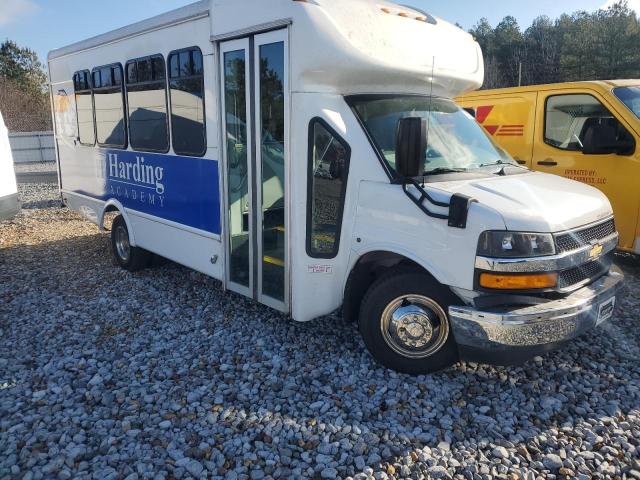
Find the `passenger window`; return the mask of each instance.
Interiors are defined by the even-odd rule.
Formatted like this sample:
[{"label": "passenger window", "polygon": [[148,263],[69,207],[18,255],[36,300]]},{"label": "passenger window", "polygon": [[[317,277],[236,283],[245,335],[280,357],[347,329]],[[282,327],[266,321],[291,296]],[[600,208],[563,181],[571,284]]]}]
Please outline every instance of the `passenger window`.
[{"label": "passenger window", "polygon": [[92,74],[93,78],[96,131],[97,143],[104,147],[127,148],[124,109],[124,100],[122,80],[122,66],[117,64],[95,68]]},{"label": "passenger window", "polygon": [[350,158],[350,148],[328,124],[317,117],[311,121],[309,137],[310,145],[309,157],[307,251],[309,256],[317,258],[334,258],[338,253]]},{"label": "passenger window", "polygon": [[557,148],[565,150],[582,152],[586,154],[606,154],[610,153],[629,154],[635,150],[635,141],[628,131],[618,120],[601,102],[591,95],[585,94],[569,94],[552,96],[547,99],[545,113],[545,129],[544,133],[545,143]]},{"label": "passenger window", "polygon": [[169,137],[166,92],[166,79],[164,58],[160,55],[128,61],[126,66],[129,137],[130,146],[135,150],[167,153],[169,149]]},{"label": "passenger window", "polygon": [[95,146],[95,128],[93,110],[93,101],[90,77],[90,73],[87,69],[83,71],[76,72],[73,77],[75,95],[79,142],[83,145]]},{"label": "passenger window", "polygon": [[202,54],[199,48],[195,47],[171,53],[169,57],[171,116],[171,123],[174,153],[181,155],[202,156],[206,150],[206,131],[204,113],[204,81],[202,65]]}]

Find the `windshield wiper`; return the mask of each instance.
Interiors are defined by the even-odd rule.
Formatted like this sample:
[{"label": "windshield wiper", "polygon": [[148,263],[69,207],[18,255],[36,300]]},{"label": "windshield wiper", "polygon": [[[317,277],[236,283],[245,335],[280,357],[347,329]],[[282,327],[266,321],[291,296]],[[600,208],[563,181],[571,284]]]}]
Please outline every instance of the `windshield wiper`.
[{"label": "windshield wiper", "polygon": [[456,173],[465,172],[469,170],[465,168],[440,167],[432,170],[425,171],[422,176],[438,175],[443,174],[452,173]]},{"label": "windshield wiper", "polygon": [[522,167],[521,165],[501,160],[492,163],[488,163],[480,164],[477,168],[491,167],[494,166],[504,166],[502,167],[510,166],[523,168],[527,168],[526,167]]}]

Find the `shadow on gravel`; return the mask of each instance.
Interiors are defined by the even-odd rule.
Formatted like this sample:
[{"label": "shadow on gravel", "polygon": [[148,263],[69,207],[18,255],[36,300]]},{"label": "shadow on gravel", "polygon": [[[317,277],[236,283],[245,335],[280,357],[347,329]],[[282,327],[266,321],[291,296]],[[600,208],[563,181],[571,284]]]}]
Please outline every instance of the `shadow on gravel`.
[{"label": "shadow on gravel", "polygon": [[[534,465],[546,452],[559,450],[575,432],[591,449],[600,450],[606,426],[639,408],[640,371],[637,363],[640,334],[637,324],[639,270],[623,267],[635,275],[632,292],[619,303],[616,318],[604,329],[577,340],[559,351],[517,367],[500,368],[463,363],[438,375],[413,377],[394,373],[373,363],[355,327],[327,317],[301,325],[278,313],[235,294],[222,292],[219,282],[172,263],[134,274],[122,271],[110,260],[108,235],[97,234],[34,246],[21,246],[0,251],[0,341],[1,381],[15,382],[16,387],[0,390],[0,414],[40,419],[48,416],[52,404],[62,416],[73,416],[74,408],[89,413],[100,428],[86,430],[87,441],[99,456],[98,446],[109,436],[147,446],[162,455],[173,448],[200,459],[212,458],[212,446],[225,457],[219,472],[245,461],[234,457],[234,437],[251,445],[252,449],[311,459],[309,465],[318,465],[318,455],[349,455],[341,461],[347,464],[360,456],[368,466],[406,456],[427,446],[441,449],[483,450],[494,444],[516,449],[525,464]],[[131,416],[137,436],[128,436],[122,420]],[[155,428],[163,418],[172,424],[169,432]],[[32,394],[45,388],[50,393],[33,401]],[[49,429],[63,428],[64,423],[48,425]],[[288,424],[298,435],[287,434]],[[345,446],[337,439],[348,438]]]},{"label": "shadow on gravel", "polygon": [[25,210],[39,209],[56,208],[61,208],[61,200],[43,200],[39,201],[34,201],[26,202],[21,204],[21,208]]}]

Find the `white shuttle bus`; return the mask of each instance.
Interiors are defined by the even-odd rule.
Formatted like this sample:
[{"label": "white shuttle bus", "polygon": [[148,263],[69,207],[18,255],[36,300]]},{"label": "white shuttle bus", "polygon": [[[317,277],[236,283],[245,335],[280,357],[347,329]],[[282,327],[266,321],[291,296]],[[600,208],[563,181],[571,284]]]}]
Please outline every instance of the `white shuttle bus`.
[{"label": "white shuttle bus", "polygon": [[16,215],[20,210],[20,205],[18,197],[18,192],[12,154],[8,136],[8,131],[3,119],[1,112],[0,115],[0,221],[8,219]]},{"label": "white shuttle bus", "polygon": [[221,280],[226,288],[278,310],[298,321],[308,321],[341,310],[345,319],[357,322],[366,345],[378,362],[401,372],[422,373],[446,368],[460,358],[509,364],[556,347],[611,318],[622,276],[611,260],[618,239],[610,203],[598,190],[563,178],[532,172],[516,164],[451,97],[480,87],[484,72],[481,49],[468,33],[425,12],[383,0],[206,0],[51,52],[48,57],[62,200],[102,228],[106,212],[117,213],[111,231],[114,256],[123,268],[133,271],[145,267],[154,253]]}]

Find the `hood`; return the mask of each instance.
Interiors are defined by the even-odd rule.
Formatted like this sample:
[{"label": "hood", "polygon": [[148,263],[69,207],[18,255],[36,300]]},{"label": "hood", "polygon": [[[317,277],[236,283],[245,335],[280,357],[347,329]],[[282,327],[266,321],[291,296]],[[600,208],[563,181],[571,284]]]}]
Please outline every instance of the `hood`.
[{"label": "hood", "polygon": [[609,201],[603,193],[593,187],[558,176],[536,172],[530,172],[519,175],[499,176],[478,180],[436,183],[431,186],[453,193],[460,193],[476,199],[480,203],[496,210],[503,218],[507,229],[514,231],[545,232],[558,232],[583,226],[611,216],[613,212]]}]

